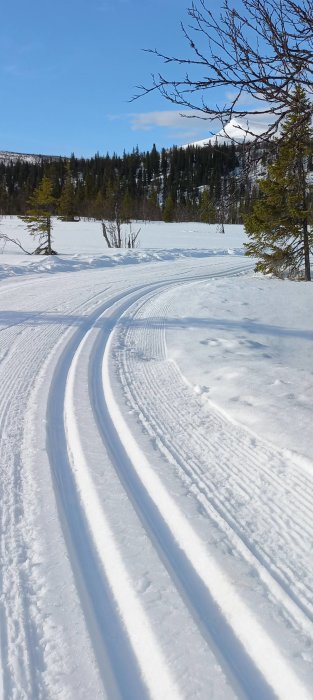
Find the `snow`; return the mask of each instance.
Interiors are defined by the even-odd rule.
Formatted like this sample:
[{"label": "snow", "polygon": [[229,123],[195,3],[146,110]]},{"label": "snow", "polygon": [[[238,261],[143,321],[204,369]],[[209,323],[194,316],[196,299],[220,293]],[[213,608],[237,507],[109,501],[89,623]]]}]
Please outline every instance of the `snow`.
[{"label": "snow", "polygon": [[[188,250],[212,249],[216,251],[234,249],[241,249],[245,237],[242,226],[225,225],[225,234],[217,233],[217,226],[193,222],[187,223],[140,222],[132,223],[133,232],[141,229],[139,237],[139,254],[143,249]],[[102,234],[101,222],[83,219],[79,222],[63,222],[56,218],[53,222],[53,239],[55,248],[59,254],[75,256],[80,255],[90,255],[116,254],[112,250],[108,250]],[[26,249],[30,251],[36,247],[30,237],[23,221],[15,217],[4,217],[0,222],[0,232],[4,233],[10,237],[19,239]],[[19,253],[18,249],[10,243],[4,244],[0,242],[0,251],[4,253]]]},{"label": "snow", "polygon": [[[190,306],[190,290],[180,290],[177,300],[173,300],[172,308],[173,320],[169,319],[167,331],[167,343],[169,356],[176,362],[187,381],[209,403],[213,403],[236,421],[275,444],[312,459],[311,422],[312,418],[313,370],[311,349],[313,340],[312,323],[309,311],[312,306],[312,287],[308,284],[270,279],[265,279],[260,275],[248,279],[216,280],[195,287]],[[188,310],[188,317],[181,316],[184,305]]]},{"label": "snow", "polygon": [[[226,227],[225,235],[215,233],[217,228],[195,223],[179,224],[141,223],[140,248],[133,251],[107,251],[98,222],[83,221],[73,224],[55,223],[55,246],[61,255],[47,258],[27,256],[7,243],[0,257],[0,405],[1,593],[0,698],[122,699],[133,700],[264,698],[310,698],[313,679],[312,513],[313,507],[312,400],[312,285],[266,278],[253,274],[253,262],[243,256],[244,233],[241,227]],[[1,230],[26,242],[27,236],[18,219],[1,219]]]},{"label": "snow", "polygon": [[214,135],[212,135],[206,139],[200,140],[191,144],[188,144],[182,147],[186,149],[189,145],[201,148],[211,144],[221,144],[225,143],[230,145],[234,143],[238,143],[252,141],[257,137],[265,133],[269,127],[269,123],[264,117],[263,115],[249,117],[251,119],[243,118],[233,118]]},{"label": "snow", "polygon": [[[15,164],[18,162],[24,162],[32,164],[37,164],[41,162],[42,156],[31,154],[23,154],[14,152],[4,151],[0,151],[0,162],[7,164],[11,163]],[[45,156],[48,158],[50,156]]]}]

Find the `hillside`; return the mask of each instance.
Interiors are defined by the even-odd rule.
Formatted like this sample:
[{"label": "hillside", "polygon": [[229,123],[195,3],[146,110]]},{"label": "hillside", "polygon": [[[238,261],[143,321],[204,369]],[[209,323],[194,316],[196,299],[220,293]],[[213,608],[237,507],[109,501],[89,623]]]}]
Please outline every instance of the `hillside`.
[{"label": "hillside", "polygon": [[[96,154],[92,159],[77,158],[73,155],[69,158],[24,154],[13,154],[2,152],[0,159],[0,214],[24,214],[30,196],[44,175],[52,179],[54,196],[56,200],[55,215],[58,211],[58,201],[64,197],[70,212],[70,219],[74,216],[102,219],[112,219],[118,207],[122,219],[185,221],[219,222],[237,224],[242,223],[243,215],[250,210],[258,191],[257,180],[266,175],[267,164],[272,157],[275,144],[260,146],[219,142],[211,142],[159,150],[154,145],[150,151],[142,152],[136,149],[119,157],[115,154],[102,156]],[[312,155],[308,167],[313,171]]]},{"label": "hillside", "polygon": [[[209,145],[203,149],[195,146],[158,151],[154,145],[149,152],[140,153],[137,148],[130,154],[101,156],[97,154],[92,158],[84,159],[73,156],[69,159],[46,156],[26,155],[3,153],[0,159],[0,214],[24,214],[29,197],[45,174],[53,181],[55,199],[62,197],[66,181],[70,179],[73,208],[76,215],[94,218],[110,218],[118,200],[125,219],[161,220],[166,203],[172,202],[168,220],[185,221],[192,220],[217,222],[222,212],[228,223],[240,223],[242,210],[246,208],[251,194],[247,188],[243,189],[240,180],[242,172],[242,156],[232,144]],[[208,195],[203,204],[202,197],[205,189]],[[227,212],[223,213],[227,199]]]},{"label": "hillside", "polygon": [[28,163],[33,165],[37,165],[44,161],[57,161],[60,157],[56,156],[37,154],[31,154],[21,153],[6,151],[0,151],[0,162],[7,166],[11,164],[24,163]]}]

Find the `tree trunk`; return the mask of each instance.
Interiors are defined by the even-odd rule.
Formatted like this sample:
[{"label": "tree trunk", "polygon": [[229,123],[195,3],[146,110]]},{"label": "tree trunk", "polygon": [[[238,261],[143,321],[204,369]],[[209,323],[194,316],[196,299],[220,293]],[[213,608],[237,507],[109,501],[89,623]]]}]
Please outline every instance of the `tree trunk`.
[{"label": "tree trunk", "polygon": [[47,217],[47,254],[50,255],[52,254],[51,239],[51,218],[49,217]]},{"label": "tree trunk", "polygon": [[[310,258],[310,249],[309,238],[308,221],[306,217],[303,221],[303,247],[304,269],[304,275],[305,281],[311,281]],[[303,211],[306,212],[308,208],[307,193],[308,164],[308,158],[302,156],[298,168],[299,178],[301,178],[302,185],[303,201]]]}]

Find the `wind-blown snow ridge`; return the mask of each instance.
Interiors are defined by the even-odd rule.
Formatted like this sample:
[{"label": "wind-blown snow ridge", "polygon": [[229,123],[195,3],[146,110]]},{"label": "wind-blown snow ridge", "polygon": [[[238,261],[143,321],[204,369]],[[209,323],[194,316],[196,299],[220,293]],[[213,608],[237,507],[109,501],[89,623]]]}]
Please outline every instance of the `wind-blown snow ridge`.
[{"label": "wind-blown snow ridge", "polygon": [[48,257],[35,256],[35,260],[32,258],[24,257],[22,263],[16,265],[16,256],[13,264],[0,264],[0,279],[23,275],[36,274],[52,274],[62,272],[74,272],[83,270],[108,268],[120,265],[136,265],[144,263],[159,262],[168,262],[188,258],[207,258],[221,256],[243,256],[245,251],[241,248],[219,249],[177,249],[134,251],[118,251],[114,250],[110,255],[92,256],[46,256]]}]

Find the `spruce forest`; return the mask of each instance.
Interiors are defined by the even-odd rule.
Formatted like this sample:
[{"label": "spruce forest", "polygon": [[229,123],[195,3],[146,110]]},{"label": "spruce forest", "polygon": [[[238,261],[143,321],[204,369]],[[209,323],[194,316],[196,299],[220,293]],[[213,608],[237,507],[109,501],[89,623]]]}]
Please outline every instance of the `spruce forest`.
[{"label": "spruce forest", "polygon": [[[135,149],[129,154],[106,156],[96,155],[90,159],[41,156],[30,159],[22,156],[18,159],[3,158],[0,162],[0,215],[24,215],[34,191],[45,176],[53,183],[54,213],[67,220],[74,220],[76,216],[102,220],[114,218],[117,198],[122,220],[200,221],[210,223],[242,223],[246,214],[250,212],[259,190],[258,179],[266,176],[268,163],[274,158],[275,144],[266,144],[253,149],[250,145],[221,144],[211,143],[204,147],[191,146],[158,151],[154,145],[150,151],[144,152]],[[313,164],[310,158],[309,168],[313,171]]]}]

